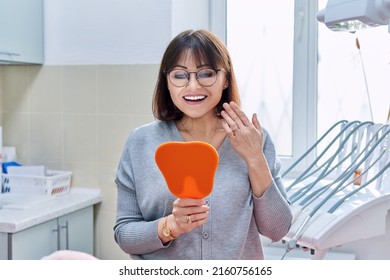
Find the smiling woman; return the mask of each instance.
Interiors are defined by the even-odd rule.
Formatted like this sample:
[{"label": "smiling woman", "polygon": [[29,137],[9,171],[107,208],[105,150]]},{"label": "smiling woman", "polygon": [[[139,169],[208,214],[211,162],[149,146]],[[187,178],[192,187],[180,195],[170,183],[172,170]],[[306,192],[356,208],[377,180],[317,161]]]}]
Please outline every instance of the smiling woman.
[{"label": "smiling woman", "polygon": [[[217,113],[222,112],[222,104],[225,102],[234,101],[239,104],[238,90],[235,79],[231,79],[235,74],[230,62],[230,57],[224,45],[215,35],[210,33],[206,36],[200,32],[186,32],[178,35],[170,44],[166,50],[160,66],[161,70],[159,75],[153,105],[153,111],[156,118],[162,120],[180,119],[183,115],[182,111],[177,109],[170,96],[165,93],[170,92],[171,96],[173,91],[180,91],[185,85],[195,87],[203,84],[204,89],[212,91],[216,89],[222,90],[222,94],[216,105]],[[189,91],[185,94],[188,96],[194,96],[194,92]],[[179,76],[175,74],[180,74],[183,81],[178,84]],[[210,70],[212,77],[207,78],[207,83],[205,74],[210,75]],[[192,72],[194,72],[196,79],[191,79]],[[171,83],[167,83],[167,75],[170,82]],[[174,77],[174,82],[171,81]]]},{"label": "smiling woman", "polygon": [[[114,227],[115,238],[121,249],[135,259],[264,259],[259,232],[275,241],[281,239],[288,231],[291,224],[292,216],[280,176],[280,164],[272,141],[266,131],[262,128],[255,114],[250,120],[239,106],[240,102],[233,68],[227,48],[214,34],[204,30],[188,30],[177,35],[168,46],[161,62],[153,103],[153,112],[158,121],[137,128],[130,133],[121,158],[116,179],[118,194],[117,219]],[[156,150],[167,142],[189,142],[200,141],[206,142],[218,152],[217,168],[211,192],[204,198],[178,194],[174,195],[170,192],[166,182],[155,161]],[[189,151],[186,169],[202,170],[206,165]],[[178,190],[183,188],[179,185],[194,184],[194,180],[182,175],[182,182],[176,182]],[[164,169],[164,173],[175,174],[177,170],[168,170]],[[164,157],[175,157],[172,161],[177,159],[174,155],[168,154]]]}]

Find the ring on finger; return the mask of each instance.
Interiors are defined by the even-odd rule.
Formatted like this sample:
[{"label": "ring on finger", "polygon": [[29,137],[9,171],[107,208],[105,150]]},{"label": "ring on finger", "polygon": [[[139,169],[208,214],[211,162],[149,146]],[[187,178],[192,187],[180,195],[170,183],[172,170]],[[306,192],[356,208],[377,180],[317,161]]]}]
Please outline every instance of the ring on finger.
[{"label": "ring on finger", "polygon": [[187,215],[187,218],[186,216],[187,223],[192,223],[191,216],[192,215]]},{"label": "ring on finger", "polygon": [[236,129],[232,130],[232,133],[235,137],[236,133],[237,131],[238,133],[239,129],[240,128],[234,128]]}]

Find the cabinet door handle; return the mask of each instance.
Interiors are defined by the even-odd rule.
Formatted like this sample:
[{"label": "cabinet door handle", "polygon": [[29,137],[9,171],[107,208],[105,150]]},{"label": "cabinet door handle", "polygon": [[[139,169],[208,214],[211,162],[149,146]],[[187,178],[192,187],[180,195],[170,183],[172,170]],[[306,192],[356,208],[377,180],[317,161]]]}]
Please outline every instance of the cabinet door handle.
[{"label": "cabinet door handle", "polygon": [[69,225],[67,220],[65,224],[65,225],[60,228],[65,229],[65,244],[66,250],[69,250]]},{"label": "cabinet door handle", "polygon": [[52,231],[57,233],[57,250],[60,250],[61,248],[61,228],[59,224],[57,224],[57,228]]}]

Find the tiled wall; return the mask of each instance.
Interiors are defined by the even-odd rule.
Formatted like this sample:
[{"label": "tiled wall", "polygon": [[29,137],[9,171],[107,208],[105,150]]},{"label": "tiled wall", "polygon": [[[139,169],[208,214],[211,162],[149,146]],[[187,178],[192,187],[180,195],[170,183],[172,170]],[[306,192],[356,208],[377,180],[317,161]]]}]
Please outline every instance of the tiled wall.
[{"label": "tiled wall", "polygon": [[72,187],[100,188],[103,195],[103,203],[96,208],[96,227],[95,232],[97,257],[104,259],[130,259],[127,255],[120,250],[113,238],[113,229],[116,207],[116,186],[114,182],[117,165],[128,133],[135,127],[154,120],[151,110],[151,102],[159,65],[95,65],[91,66],[0,66],[0,123],[3,127],[3,145],[16,147],[19,161],[25,164],[44,164],[50,169],[69,170],[73,172]]}]

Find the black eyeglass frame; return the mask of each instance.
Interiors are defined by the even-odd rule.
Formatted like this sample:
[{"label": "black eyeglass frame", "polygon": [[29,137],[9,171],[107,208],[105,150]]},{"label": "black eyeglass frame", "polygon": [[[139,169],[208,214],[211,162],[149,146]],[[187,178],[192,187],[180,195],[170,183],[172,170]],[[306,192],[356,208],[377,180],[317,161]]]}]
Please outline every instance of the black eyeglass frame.
[{"label": "black eyeglass frame", "polygon": [[[171,80],[170,72],[174,71],[179,69],[166,70],[164,72],[172,85],[179,88],[182,87],[187,86],[190,81],[190,78],[192,73],[195,74],[196,79],[198,83],[204,87],[209,87],[213,86],[216,82],[218,77],[218,72],[223,71],[225,70],[220,68],[218,69],[209,68],[206,68],[195,71],[190,72],[184,69],[180,69],[182,71],[186,72],[188,75],[187,81],[184,85],[178,86],[174,84]],[[215,81],[210,85],[203,85],[198,75],[199,72],[205,70],[213,70],[215,73]]]}]

